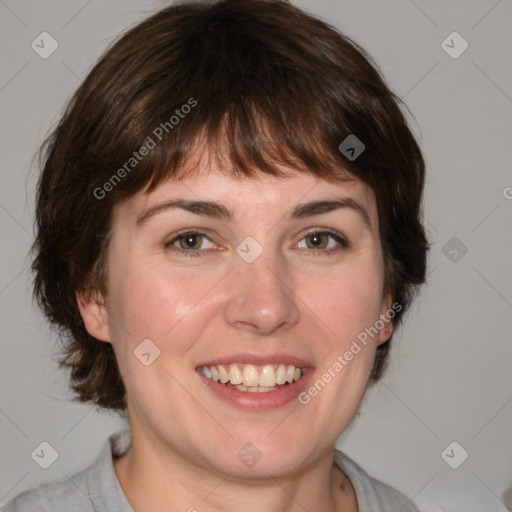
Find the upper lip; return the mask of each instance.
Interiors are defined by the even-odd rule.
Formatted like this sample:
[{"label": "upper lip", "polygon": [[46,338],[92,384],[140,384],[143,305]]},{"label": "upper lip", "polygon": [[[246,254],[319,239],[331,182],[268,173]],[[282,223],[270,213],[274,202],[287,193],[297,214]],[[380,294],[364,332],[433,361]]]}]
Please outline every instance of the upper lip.
[{"label": "upper lip", "polygon": [[229,356],[223,356],[200,363],[197,367],[206,366],[227,365],[232,363],[249,364],[260,366],[271,364],[278,364],[282,363],[287,364],[291,364],[295,366],[304,368],[308,367],[312,367],[312,363],[298,357],[286,354],[261,354],[240,353]]}]

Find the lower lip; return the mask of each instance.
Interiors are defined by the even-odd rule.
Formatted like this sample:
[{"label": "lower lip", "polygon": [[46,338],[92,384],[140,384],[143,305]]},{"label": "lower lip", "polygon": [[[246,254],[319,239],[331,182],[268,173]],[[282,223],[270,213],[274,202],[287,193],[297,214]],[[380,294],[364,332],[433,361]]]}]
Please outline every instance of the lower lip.
[{"label": "lower lip", "polygon": [[304,369],[304,375],[300,380],[281,387],[275,390],[266,392],[247,392],[241,391],[226,385],[212,380],[205,377],[199,368],[197,372],[209,389],[223,400],[241,409],[245,410],[260,411],[273,409],[281,407],[295,400],[298,400],[298,396],[306,386],[307,382],[313,371],[312,369]]}]

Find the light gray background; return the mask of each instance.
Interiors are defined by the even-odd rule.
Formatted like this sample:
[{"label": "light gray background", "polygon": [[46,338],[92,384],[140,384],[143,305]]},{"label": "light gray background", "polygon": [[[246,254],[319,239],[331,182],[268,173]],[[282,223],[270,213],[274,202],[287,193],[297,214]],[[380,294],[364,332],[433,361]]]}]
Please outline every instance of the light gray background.
[{"label": "light gray background", "polygon": [[[429,283],[418,298],[394,343],[391,367],[382,382],[367,395],[361,414],[338,444],[370,473],[412,497],[423,511],[499,512],[512,502],[512,346],[510,342],[512,304],[511,253],[512,172],[512,2],[508,0],[465,0],[451,1],[403,0],[369,1],[303,0],[294,2],[337,26],[371,52],[392,87],[415,115],[411,122],[426,156],[428,170],[425,216],[432,247],[429,263]],[[28,173],[36,148],[57,120],[64,104],[110,41],[123,30],[163,6],[165,2],[145,0],[101,0],[46,1],[0,0],[1,73],[0,100],[2,130],[0,208],[0,347],[0,505],[35,484],[67,476],[93,462],[108,435],[124,425],[116,417],[96,413],[91,406],[70,402],[66,375],[59,373],[53,360],[57,339],[31,302],[27,252],[32,241],[33,201],[36,172]],[[29,454],[44,440],[59,452],[58,460],[46,471],[38,467]],[[44,61],[31,49],[31,42],[45,30],[58,41],[59,49]],[[458,31],[470,46],[458,59],[451,58],[440,45],[452,31]],[[458,469],[450,469],[440,454],[454,440],[470,454]],[[467,247],[467,253],[455,264],[445,254],[451,246],[444,246],[455,236]]]}]

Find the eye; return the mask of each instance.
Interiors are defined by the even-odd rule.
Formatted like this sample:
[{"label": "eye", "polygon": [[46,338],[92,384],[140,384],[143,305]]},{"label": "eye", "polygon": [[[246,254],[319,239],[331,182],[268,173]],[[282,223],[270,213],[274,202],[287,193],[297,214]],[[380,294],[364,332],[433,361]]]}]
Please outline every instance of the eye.
[{"label": "eye", "polygon": [[299,242],[298,247],[301,248],[305,248],[314,251],[319,251],[325,253],[335,252],[347,248],[348,244],[344,237],[338,233],[329,231],[317,229],[306,234]]},{"label": "eye", "polygon": [[164,244],[166,248],[171,248],[187,256],[200,256],[199,252],[209,249],[214,248],[215,244],[203,233],[194,231],[187,231],[179,234],[170,241]]},{"label": "eye", "polygon": [[[297,245],[301,249],[305,249],[312,254],[319,255],[328,255],[332,253],[342,251],[350,245],[340,233],[320,229],[316,229],[304,235]],[[168,242],[165,243],[165,248],[187,257],[200,257],[209,249],[214,249],[216,246],[205,233],[190,230],[179,233]]]}]

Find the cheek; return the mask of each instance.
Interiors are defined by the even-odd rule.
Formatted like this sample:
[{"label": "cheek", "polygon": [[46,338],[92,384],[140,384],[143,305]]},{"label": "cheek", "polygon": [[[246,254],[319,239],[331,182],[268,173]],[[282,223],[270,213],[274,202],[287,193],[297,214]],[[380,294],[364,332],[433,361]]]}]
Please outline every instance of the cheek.
[{"label": "cheek", "polygon": [[364,329],[374,324],[379,317],[382,298],[382,276],[378,266],[354,266],[339,273],[306,280],[301,287],[300,297],[309,297],[305,302],[328,329],[329,339],[335,344],[342,345],[349,344]]},{"label": "cheek", "polygon": [[[189,276],[170,271],[164,267],[155,265],[135,265],[131,267],[125,266],[122,279],[118,274],[117,286],[113,288],[112,314],[116,321],[112,322],[114,328],[122,338],[129,338],[131,344],[136,345],[146,338],[153,340],[161,350],[172,348],[174,352],[185,351],[199,335],[210,309],[215,307],[215,293],[210,297],[207,292],[213,288],[217,280],[207,276],[199,277]],[[122,324],[121,328],[115,324]]]}]

